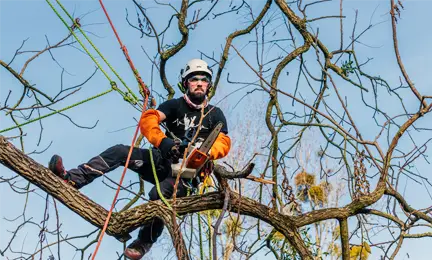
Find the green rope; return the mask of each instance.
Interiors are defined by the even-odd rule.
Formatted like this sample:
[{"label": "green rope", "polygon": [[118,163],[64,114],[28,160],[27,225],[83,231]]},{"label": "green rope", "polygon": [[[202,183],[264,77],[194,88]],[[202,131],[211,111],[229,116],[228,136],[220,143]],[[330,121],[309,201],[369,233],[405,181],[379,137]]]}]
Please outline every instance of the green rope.
[{"label": "green rope", "polygon": [[[14,126],[1,130],[0,133],[6,132],[46,118],[52,115],[57,114],[64,111],[82,104],[102,96],[109,93],[114,90],[121,94],[124,99],[125,100],[133,105],[137,105],[137,98],[129,88],[128,89],[134,98],[133,100],[129,95],[129,93],[125,93],[118,88],[116,82],[112,81],[108,74],[104,70],[93,56],[84,45],[62,17],[49,0],[45,0],[48,4],[67,28],[68,28],[71,33],[90,57],[93,61],[106,77],[110,83],[111,89],[94,96],[81,101],[71,105],[59,110],[54,111],[43,116],[38,117],[21,124],[18,124]],[[87,37],[87,39],[101,56],[103,56],[100,53]],[[106,60],[104,60],[109,66],[114,73],[119,77],[112,67],[108,64]],[[75,22],[74,23],[80,30],[82,34],[86,36]],[[63,10],[65,10],[62,5]]]},{"label": "green rope", "polygon": [[156,185],[157,191],[159,196],[166,206],[170,209],[172,209],[172,207],[171,206],[163,195],[160,189],[160,186],[156,171],[154,161],[153,159],[152,148],[149,148],[150,158],[152,169]]},{"label": "green rope", "polygon": [[207,211],[207,216],[209,237],[208,241],[209,245],[209,260],[212,260],[212,255],[213,257],[212,250],[213,252],[212,245],[212,233],[215,231],[212,231],[212,223],[210,213],[210,211]]},{"label": "green rope", "polygon": [[[135,95],[125,84],[118,74],[113,68],[107,61],[96,47],[86,35],[79,26],[73,19],[61,3],[57,0],[56,1],[73,22],[76,28],[80,29],[79,30],[91,45],[102,58],[112,71],[119,79],[125,86],[129,92],[124,92],[118,88],[116,82],[113,81],[108,74],[102,67],[96,59],[85,46],[75,33],[73,29],[69,26],[51,2],[49,0],[45,0],[58,17],[68,29],[83,49],[89,56],[104,75],[110,83],[111,89],[101,94],[87,99],[83,101],[70,106],[63,109],[29,121],[25,123],[8,128],[0,131],[0,133],[14,129],[22,126],[42,119],[60,112],[76,106],[88,101],[96,98],[112,91],[113,90],[117,91],[123,98],[126,101],[134,106],[137,105],[138,98]],[[142,106],[138,105],[140,107]]]},{"label": "green rope", "polygon": [[[118,88],[116,84],[102,67],[96,59],[85,46],[75,33],[73,29],[69,26],[57,10],[52,4],[49,0],[46,0],[46,1],[54,12],[55,12],[58,17],[68,29],[83,49],[101,71],[110,83],[113,89],[117,91],[123,98],[126,101],[132,104],[132,105],[136,105],[137,104],[136,100],[132,100],[127,93],[124,92]],[[75,26],[81,30],[79,26],[74,22]],[[112,67],[110,66],[111,70],[114,71]],[[91,45],[95,48],[96,48],[93,44]],[[100,56],[101,55],[99,51],[96,52],[98,52]],[[114,73],[118,75],[116,72]]]},{"label": "green rope", "polygon": [[198,211],[197,215],[198,217],[198,223],[199,235],[199,239],[200,255],[200,259],[203,260],[204,260],[204,252],[203,245],[202,232],[201,219],[201,215]]},{"label": "green rope", "polygon": [[[66,9],[61,3],[59,0],[56,0],[57,4],[61,7],[64,12],[70,19],[90,44],[102,59],[122,83],[126,88],[133,98],[135,103],[138,103],[138,98],[126,84],[125,82],[105,58],[99,50],[93,43],[90,39],[76,22],[70,14]],[[71,31],[71,28],[65,23],[65,24]]]},{"label": "green rope", "polygon": [[[108,81],[112,82],[111,78],[109,76],[105,71],[100,65],[97,61],[90,53],[88,50],[74,32],[72,28],[70,27],[69,26],[60,14],[55,8],[49,0],[46,0],[46,1],[54,12],[68,29],[70,32],[81,46],[94,62],[101,71],[105,76],[108,80]],[[75,26],[76,26],[79,28],[75,23],[74,22]]]},{"label": "green rope", "polygon": [[71,105],[59,110],[54,111],[50,113],[39,117],[28,121],[24,123],[7,128],[0,131],[0,133],[6,132],[10,130],[15,129],[34,122],[38,121],[55,114],[60,113],[64,111],[82,104],[102,96],[109,93],[115,89],[111,89],[94,96],[81,101]]}]

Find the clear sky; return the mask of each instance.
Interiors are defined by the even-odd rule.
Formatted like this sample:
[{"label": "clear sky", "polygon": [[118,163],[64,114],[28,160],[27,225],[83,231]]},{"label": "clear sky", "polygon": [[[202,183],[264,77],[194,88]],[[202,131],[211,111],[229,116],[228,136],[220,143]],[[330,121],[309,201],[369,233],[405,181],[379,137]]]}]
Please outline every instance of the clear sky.
[{"label": "clear sky", "polygon": [[[66,168],[74,167],[113,145],[130,143],[139,113],[113,92],[105,96],[66,112],[78,125],[91,126],[98,122],[94,129],[83,129],[75,127],[67,118],[58,115],[43,120],[44,129],[41,144],[37,146],[40,127],[38,123],[23,127],[28,134],[25,140],[27,152],[44,149],[51,144],[45,153],[31,155],[34,159],[42,164],[47,164],[52,154],[57,153],[63,155]],[[67,34],[67,30],[45,2],[41,0],[27,1],[0,0],[0,60],[9,61],[23,40],[27,39],[24,50],[38,50],[46,46],[45,34],[51,43],[57,42]],[[344,1],[344,11],[347,16],[346,28],[352,27],[355,8],[359,10],[358,32],[367,27],[370,21],[378,25],[366,33],[358,45],[358,52],[365,57],[374,58],[366,69],[372,74],[379,75],[397,86],[399,74],[391,43],[391,26],[388,13],[388,1]],[[404,1],[405,9],[398,25],[401,54],[407,70],[420,92],[431,95],[430,85],[432,33],[429,25],[432,1]],[[229,16],[214,23],[207,21],[191,33],[188,46],[168,63],[168,80],[175,85],[181,67],[190,58],[199,57],[199,50],[218,58],[226,36],[235,29],[243,28],[246,20]],[[81,19],[95,43],[131,87],[136,90],[136,84],[127,64],[99,6],[98,1],[64,1],[66,8],[79,16],[92,12]],[[139,33],[125,22],[126,7],[133,22],[135,10],[131,1],[104,1],[118,30],[145,82],[150,83],[151,66],[141,47],[154,54],[155,48],[154,41],[139,38]],[[53,51],[54,56],[65,69],[64,78],[64,88],[80,83],[94,71],[94,66],[89,58],[76,48],[64,48]],[[62,70],[46,53],[30,64],[23,76],[51,95],[55,95],[61,82],[60,74]],[[25,196],[16,194],[4,183],[0,187],[0,217],[13,218],[22,213]],[[414,259],[430,259],[432,238],[419,240],[405,240],[403,248],[397,259]],[[92,226],[58,203],[65,234],[83,234],[94,229]],[[312,26],[320,29],[320,39],[332,49],[338,47],[339,33],[337,21],[324,20]],[[108,209],[115,193],[98,181],[84,188],[82,192]],[[77,101],[109,89],[109,82],[98,72],[73,99]],[[2,66],[0,72],[0,99],[3,103],[9,89],[13,89],[11,100],[15,100],[22,87]],[[421,186],[409,182],[407,200],[418,208],[430,206],[431,198]],[[33,216],[36,224],[42,220],[46,194],[33,186],[39,196],[31,196],[27,210],[28,216]],[[253,75],[239,58],[233,54],[229,64],[233,79],[244,80]],[[113,259],[113,250],[121,252],[122,245],[109,236],[105,236],[98,259]],[[17,234],[16,241],[25,241],[28,251],[36,246],[38,229],[33,227]],[[15,228],[17,224],[0,219],[0,250],[5,247],[11,235],[6,231]],[[160,31],[166,23],[166,13],[160,12],[155,8],[149,8],[149,16]],[[171,249],[171,241],[164,239],[148,258],[159,257]],[[220,104],[228,117],[236,113],[230,109],[230,103],[238,100],[240,94],[231,97]],[[79,259],[72,247],[62,246],[62,259]],[[338,0],[325,5],[327,15],[338,15]],[[358,123],[368,139],[376,135],[376,129],[370,129],[367,123]],[[224,81],[220,87],[221,93],[228,93],[239,86]],[[420,160],[416,169],[423,174],[430,174],[430,165]],[[28,57],[23,55],[16,58],[12,66],[19,69]],[[10,126],[12,122],[1,114],[0,119],[0,130]],[[356,100],[352,100],[352,114],[361,118],[365,111],[355,108]],[[310,17],[318,17],[323,9],[319,7],[310,7]],[[179,35],[175,29],[164,41],[169,43],[178,39]],[[0,176],[13,176],[9,170],[0,165]],[[288,77],[282,78],[282,83],[291,84],[295,78],[294,73]],[[251,38],[234,41],[235,46],[241,48]],[[109,174],[112,179],[119,180],[121,169]],[[407,98],[409,109],[417,105],[414,98]],[[262,1],[253,1],[252,7],[257,11],[262,5]],[[130,171],[126,182],[136,181],[137,177]],[[59,103],[55,108],[62,108],[73,103],[68,101]],[[161,84],[155,79],[154,88],[161,92]],[[424,127],[432,127],[432,123],[423,121],[418,122]],[[55,224],[55,216],[50,215],[50,226]],[[377,259],[380,252],[374,251],[371,259]],[[229,124],[233,128],[237,123],[231,118]],[[14,250],[18,250],[21,243],[14,243]],[[17,135],[17,131],[10,131],[7,136]],[[249,109],[243,103],[237,109]],[[144,1],[147,6],[156,6],[149,1]],[[250,54],[253,50],[245,49],[243,53]],[[85,245],[87,241],[80,241],[78,245]],[[23,186],[26,181],[21,179],[19,183]],[[146,191],[152,188],[146,184]],[[19,142],[15,139],[14,144],[18,146]],[[350,33],[346,32],[346,42]],[[270,253],[265,259],[271,259]],[[395,106],[395,111],[401,109]]]}]

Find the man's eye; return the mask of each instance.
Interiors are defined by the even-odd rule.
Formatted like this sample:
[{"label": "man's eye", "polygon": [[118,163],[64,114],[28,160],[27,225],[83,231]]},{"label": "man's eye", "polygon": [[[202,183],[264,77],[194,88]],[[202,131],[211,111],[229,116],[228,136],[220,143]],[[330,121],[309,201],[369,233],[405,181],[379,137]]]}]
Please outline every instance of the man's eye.
[{"label": "man's eye", "polygon": [[211,80],[207,77],[199,78],[201,77],[193,77],[188,80],[191,83],[198,83],[196,82],[200,81],[204,83],[209,83],[210,81]]}]

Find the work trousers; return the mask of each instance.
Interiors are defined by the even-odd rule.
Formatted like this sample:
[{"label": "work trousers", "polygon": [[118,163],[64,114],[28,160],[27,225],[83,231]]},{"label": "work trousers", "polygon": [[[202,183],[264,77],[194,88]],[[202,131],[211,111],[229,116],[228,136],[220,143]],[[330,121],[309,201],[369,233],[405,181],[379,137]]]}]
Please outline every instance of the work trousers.
[{"label": "work trousers", "polygon": [[[109,148],[97,156],[91,159],[86,163],[79,165],[77,168],[66,171],[70,174],[70,180],[74,182],[78,189],[90,183],[95,179],[115,169],[120,166],[124,166],[126,162],[130,146],[122,145],[116,145]],[[171,198],[174,191],[175,177],[172,176],[171,169],[171,161],[162,158],[158,149],[153,148],[152,153],[161,192],[166,199]],[[156,184],[151,164],[149,150],[147,149],[134,148],[129,163],[128,168],[139,174],[142,179],[155,185]],[[159,218],[155,218],[148,224],[142,226],[139,232],[139,238],[142,242],[149,243],[154,243],[161,234],[164,227],[163,221]],[[179,183],[177,191],[177,197],[183,197],[187,195],[188,188],[182,179]],[[148,195],[150,200],[160,200],[156,187],[156,185],[150,191]]]}]

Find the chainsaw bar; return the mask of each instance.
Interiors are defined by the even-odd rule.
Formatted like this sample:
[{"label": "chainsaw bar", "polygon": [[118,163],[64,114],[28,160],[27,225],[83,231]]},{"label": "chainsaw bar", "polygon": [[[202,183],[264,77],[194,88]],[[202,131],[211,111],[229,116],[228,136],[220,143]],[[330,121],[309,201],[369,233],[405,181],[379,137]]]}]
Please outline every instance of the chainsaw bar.
[{"label": "chainsaw bar", "polygon": [[202,153],[205,154],[207,154],[211,148],[218,136],[221,131],[223,124],[222,122],[219,122],[214,128],[204,142],[203,142],[198,150]]}]

